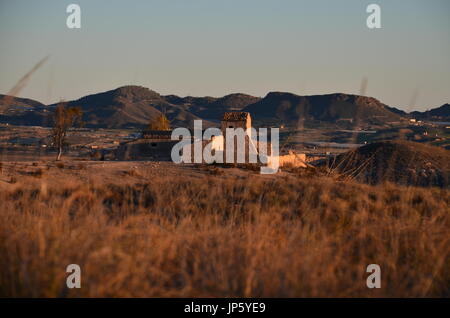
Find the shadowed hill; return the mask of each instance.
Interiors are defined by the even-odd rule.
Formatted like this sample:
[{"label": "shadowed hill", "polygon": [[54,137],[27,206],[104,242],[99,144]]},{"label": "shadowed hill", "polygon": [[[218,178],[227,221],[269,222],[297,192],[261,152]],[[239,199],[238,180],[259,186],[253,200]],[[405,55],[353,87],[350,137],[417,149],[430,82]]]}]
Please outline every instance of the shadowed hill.
[{"label": "shadowed hill", "polygon": [[35,100],[5,95],[0,94],[0,123],[7,123],[15,125],[21,125],[42,126],[46,126],[47,106]]},{"label": "shadowed hill", "polygon": [[417,119],[421,119],[450,121],[450,104],[447,103],[437,108],[432,109],[428,111],[422,112],[415,111],[410,114]]},{"label": "shadowed hill", "polygon": [[287,124],[295,124],[300,120],[312,120],[330,122],[335,122],[344,120],[359,124],[370,123],[384,123],[392,121],[398,121],[400,118],[399,114],[393,112],[385,105],[374,98],[355,95],[342,94],[338,93],[334,94],[323,95],[301,96],[290,93],[278,92],[271,92],[265,98],[254,104],[247,106],[243,110],[251,113],[256,120],[265,121],[269,120]]},{"label": "shadowed hill", "polygon": [[450,151],[440,148],[424,144],[404,141],[389,141],[370,144],[337,156],[335,161],[328,163],[329,167],[340,173],[352,177],[361,182],[372,184],[376,184],[388,181],[406,185],[450,187]]},{"label": "shadowed hill", "polygon": [[155,118],[161,113],[154,107],[164,102],[161,98],[159,94],[146,88],[135,86],[126,86],[105,92],[89,95],[81,98],[77,100],[68,102],[68,106],[72,106],[81,107],[83,114],[83,121],[88,127],[121,128],[139,126],[143,126],[147,124],[151,118]]},{"label": "shadowed hill", "polygon": [[138,86],[125,86],[110,91],[86,96],[74,101],[67,102],[69,106],[77,106],[82,108],[83,112],[83,120],[86,126],[91,127],[120,128],[138,127],[139,128],[145,127],[150,121],[164,112],[170,121],[172,126],[191,126],[193,121],[200,118],[188,112],[182,107],[172,104],[159,94],[147,88]]},{"label": "shadowed hill", "polygon": [[[409,114],[400,110],[382,103],[375,98],[341,93],[323,95],[301,96],[290,93],[278,92],[272,92],[261,98],[241,93],[231,94],[219,98],[215,97],[181,97],[174,95],[163,96],[156,92],[142,86],[124,86],[109,91],[88,95],[77,100],[69,101],[67,105],[81,107],[83,111],[83,121],[87,127],[112,128],[144,127],[151,120],[163,113],[168,117],[173,127],[192,127],[193,120],[203,119],[204,128],[213,125],[219,121],[224,112],[235,111],[245,111],[250,112],[257,125],[297,125],[301,120],[316,127],[321,123],[339,123],[345,126],[354,127],[371,124],[375,125],[398,121]],[[57,104],[47,105],[29,99],[8,97],[0,94],[0,122],[21,125],[48,125],[48,112]],[[450,105],[446,104],[440,107],[424,113],[416,112],[410,113],[418,118],[436,119],[445,121],[450,120]],[[8,102],[8,111],[3,111],[6,106]]]},{"label": "shadowed hill", "polygon": [[389,111],[401,116],[406,116],[409,114],[404,111],[387,105],[383,105],[385,106],[383,107]]},{"label": "shadowed hill", "polygon": [[6,95],[0,94],[0,109],[3,110],[7,107],[10,108],[17,108],[15,109],[22,107],[30,108],[45,107],[45,105],[35,100],[24,98],[17,97]]},{"label": "shadowed hill", "polygon": [[165,99],[169,102],[181,106],[193,114],[204,119],[220,120],[224,112],[234,111],[238,111],[251,104],[258,102],[261,98],[239,93],[234,94],[230,94],[220,98],[208,97],[187,97],[183,98],[173,95],[165,96]]}]

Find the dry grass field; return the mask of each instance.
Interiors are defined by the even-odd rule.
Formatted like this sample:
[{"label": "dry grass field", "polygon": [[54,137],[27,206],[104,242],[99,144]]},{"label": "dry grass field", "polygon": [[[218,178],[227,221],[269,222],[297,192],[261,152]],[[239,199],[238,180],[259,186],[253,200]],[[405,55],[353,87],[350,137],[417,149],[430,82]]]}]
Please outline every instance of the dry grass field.
[{"label": "dry grass field", "polygon": [[[296,297],[411,297],[450,296],[449,248],[450,244],[450,191],[445,189],[405,187],[391,184],[371,186],[324,176],[283,172],[275,176],[261,176],[255,172],[231,168],[193,167],[178,167],[168,163],[102,162],[66,161],[60,164],[40,162],[2,162],[0,177],[0,296],[15,297]],[[79,263],[82,273],[82,289],[66,289],[66,265]],[[382,272],[382,289],[366,288],[366,266],[373,263],[380,264]]]}]

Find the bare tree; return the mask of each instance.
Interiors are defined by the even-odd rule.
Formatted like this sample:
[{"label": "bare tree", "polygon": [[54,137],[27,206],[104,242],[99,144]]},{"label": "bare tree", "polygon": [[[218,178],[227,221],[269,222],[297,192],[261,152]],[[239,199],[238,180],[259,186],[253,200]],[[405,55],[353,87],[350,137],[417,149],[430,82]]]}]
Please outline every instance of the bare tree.
[{"label": "bare tree", "polygon": [[81,124],[82,112],[79,107],[74,107],[66,108],[64,104],[61,104],[57,106],[53,115],[53,125],[52,132],[53,146],[57,148],[57,156],[56,160],[59,161],[62,155],[63,149],[66,144],[67,131],[77,123]]}]

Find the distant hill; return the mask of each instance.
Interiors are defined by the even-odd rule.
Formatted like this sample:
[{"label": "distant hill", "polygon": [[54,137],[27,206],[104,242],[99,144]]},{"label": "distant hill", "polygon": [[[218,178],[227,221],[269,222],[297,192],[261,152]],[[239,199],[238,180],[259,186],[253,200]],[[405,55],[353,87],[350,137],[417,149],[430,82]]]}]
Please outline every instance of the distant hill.
[{"label": "distant hill", "polygon": [[437,147],[414,142],[402,141],[375,142],[367,145],[337,156],[335,160],[327,163],[330,167],[338,172],[365,183],[376,184],[388,181],[404,185],[427,186],[433,186],[450,188],[450,151]]},{"label": "distant hill", "polygon": [[193,127],[193,120],[203,119],[203,126],[206,127],[214,125],[208,119],[219,120],[224,111],[239,109],[258,99],[258,98],[242,94],[233,94],[221,98],[207,97],[179,97],[175,95],[162,96],[156,92],[144,87],[136,86],[125,86],[110,91],[86,96],[74,101],[68,102],[68,106],[77,106],[82,108],[83,112],[83,120],[86,126],[91,127],[118,128],[143,127],[147,125],[150,120],[163,113],[167,116],[173,127]]},{"label": "distant hill", "polygon": [[[76,100],[68,101],[67,105],[81,107],[83,111],[83,120],[86,127],[111,128],[141,128],[147,125],[149,121],[162,113],[166,114],[173,127],[192,127],[193,121],[197,119],[203,119],[204,127],[216,125],[226,111],[249,111],[256,125],[296,125],[302,121],[315,127],[323,123],[341,124],[348,127],[363,126],[369,124],[380,125],[398,121],[403,117],[411,116],[445,121],[450,120],[450,104],[423,113],[415,112],[408,114],[401,110],[384,104],[374,98],[340,93],[322,95],[302,96],[284,92],[271,92],[262,98],[240,93],[232,94],[221,97],[181,97],[174,95],[162,95],[145,87],[137,86],[124,86],[109,91],[88,95]],[[49,112],[58,104],[46,105],[30,99],[11,97],[0,95],[0,123],[7,123],[21,125],[48,125]],[[8,110],[3,110],[6,105],[5,99],[8,103]]]},{"label": "distant hill", "polygon": [[117,128],[144,127],[151,120],[163,112],[170,121],[172,126],[192,127],[194,120],[203,119],[204,128],[213,125],[208,119],[219,120],[224,111],[235,110],[239,110],[254,101],[258,100],[258,98],[242,94],[233,94],[221,98],[207,97],[179,97],[175,95],[162,96],[156,92],[144,87],[136,86],[125,86],[110,91],[86,96],[74,101],[68,102],[68,106],[77,106],[82,108],[83,112],[83,120],[86,126],[91,127]]},{"label": "distant hill", "polygon": [[324,95],[301,96],[290,93],[278,92],[271,92],[261,100],[242,109],[251,113],[253,118],[260,121],[273,120],[288,124],[294,124],[301,120],[311,120],[328,122],[347,121],[360,124],[369,123],[375,124],[396,121],[400,120],[400,115],[389,108],[374,98],[355,95],[342,94],[340,93]]},{"label": "distant hill", "polygon": [[73,107],[81,107],[83,114],[83,121],[87,127],[118,128],[129,128],[134,127],[141,128],[147,126],[150,120],[155,118],[162,113],[166,115],[174,127],[180,126],[191,127],[194,119],[201,119],[190,112],[183,107],[173,104],[156,92],[144,87],[136,86],[124,86],[116,89],[101,93],[86,96],[76,100],[68,102],[68,106]]},{"label": "distant hill", "polygon": [[21,98],[7,95],[0,94],[0,110],[3,110],[7,105],[9,109],[10,108],[30,108],[45,107],[45,105],[35,100],[25,98]]},{"label": "distant hill", "polygon": [[7,123],[15,125],[45,126],[47,117],[48,107],[45,105],[35,100],[4,95],[0,94],[0,123]]},{"label": "distant hill", "polygon": [[401,116],[406,116],[407,114],[406,112],[397,108],[385,105],[384,104],[384,108],[388,110],[389,111]]},{"label": "distant hill", "polygon": [[415,118],[425,120],[450,121],[450,104],[447,103],[437,108],[432,109],[424,112],[421,112],[415,111],[410,114]]},{"label": "distant hill", "polygon": [[183,98],[173,95],[165,96],[165,99],[169,102],[180,106],[199,117],[212,120],[220,120],[224,112],[233,111],[241,111],[243,108],[260,100],[260,98],[240,93],[232,94],[220,98],[208,97],[187,97]]},{"label": "distant hill", "polygon": [[154,107],[165,102],[159,94],[144,87],[132,86],[126,86],[100,93],[89,95],[67,103],[68,107],[80,107],[83,112],[83,121],[87,127],[122,128],[141,126],[148,124],[150,118],[154,118],[161,113]]}]

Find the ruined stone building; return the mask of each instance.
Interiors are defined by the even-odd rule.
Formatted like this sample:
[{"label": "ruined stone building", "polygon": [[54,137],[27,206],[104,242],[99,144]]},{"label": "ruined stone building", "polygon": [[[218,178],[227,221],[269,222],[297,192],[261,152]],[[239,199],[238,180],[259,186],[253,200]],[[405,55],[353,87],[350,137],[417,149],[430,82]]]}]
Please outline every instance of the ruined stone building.
[{"label": "ruined stone building", "polygon": [[[231,142],[234,137],[234,162],[236,162],[239,155],[245,156],[245,163],[251,162],[250,157],[250,152],[258,155],[262,153],[270,156],[272,153],[272,147],[270,142],[266,139],[265,141],[261,141],[259,136],[254,134],[251,129],[252,128],[252,121],[250,113],[246,112],[226,112],[221,122],[221,129],[223,137],[224,149],[224,161],[227,156],[227,150],[226,145],[227,141]],[[233,129],[237,129],[241,128],[246,134],[244,147],[238,147],[238,137],[226,135],[229,128]],[[257,163],[260,163],[258,159]]]},{"label": "ruined stone building", "polygon": [[225,135],[225,132],[226,128],[241,128],[245,130],[252,127],[251,122],[252,124],[250,113],[246,112],[225,112],[223,118],[221,122],[221,126],[222,134]]},{"label": "ruined stone building", "polygon": [[179,141],[175,140],[171,140],[171,135],[172,131],[161,131],[147,130],[142,133],[141,138],[123,144],[119,146],[116,152],[116,158],[119,160],[124,160],[165,161],[171,161],[171,148]]},{"label": "ruined stone building", "polygon": [[[221,122],[221,128],[223,137],[221,141],[223,143],[224,161],[226,157],[226,142],[231,136],[227,136],[226,129],[229,128],[241,128],[245,131],[247,131],[247,135],[245,138],[245,145],[244,149],[238,149],[235,139],[234,152],[234,161],[235,163],[239,152],[245,151],[245,162],[249,163],[249,152],[252,148],[259,155],[268,155],[266,159],[269,165],[274,164],[275,159],[280,164],[278,165],[283,166],[306,167],[306,155],[297,153],[291,150],[286,154],[282,155],[274,153],[271,142],[269,141],[270,137],[266,136],[262,141],[259,136],[254,136],[249,128],[252,128],[252,122],[250,113],[246,112],[226,112]],[[260,157],[258,157],[258,163],[260,163]]]},{"label": "ruined stone building", "polygon": [[[222,136],[215,136],[210,140],[196,140],[193,136],[190,144],[182,148],[181,153],[184,159],[189,158],[187,154],[190,154],[190,162],[194,162],[194,148],[203,150],[209,144],[213,153],[223,157],[223,162],[226,162],[227,155],[226,148],[226,141],[230,138],[234,138],[234,159],[230,157],[233,162],[237,162],[238,157],[244,158],[244,163],[250,163],[250,150],[256,155],[262,154],[267,155],[266,159],[269,162],[275,159],[279,161],[280,165],[304,166],[305,158],[305,154],[296,154],[291,151],[288,155],[278,156],[274,156],[272,145],[268,140],[264,141],[259,140],[258,136],[251,134],[252,122],[250,113],[246,112],[225,112],[220,125]],[[142,137],[127,143],[120,145],[116,152],[116,158],[119,160],[138,160],[161,161],[172,161],[171,155],[172,149],[180,140],[171,140],[172,131],[161,131],[147,130],[142,133]],[[237,142],[239,137],[232,135],[227,135],[227,128],[235,129],[240,128],[247,133],[244,137],[244,147],[239,147]],[[262,163],[266,164],[268,162],[261,162],[259,155],[256,163]]]}]

